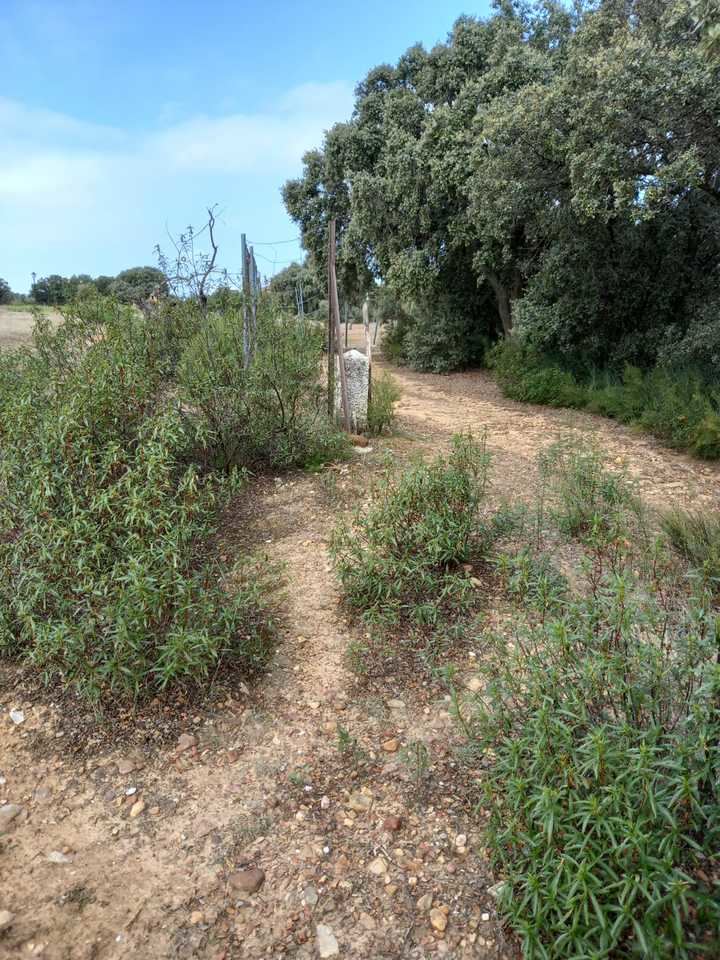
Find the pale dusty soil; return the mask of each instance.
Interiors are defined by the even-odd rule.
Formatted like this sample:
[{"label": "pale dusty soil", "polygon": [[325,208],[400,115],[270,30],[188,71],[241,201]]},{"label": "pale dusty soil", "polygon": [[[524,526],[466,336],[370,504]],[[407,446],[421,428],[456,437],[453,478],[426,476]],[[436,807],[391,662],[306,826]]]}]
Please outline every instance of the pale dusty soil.
[{"label": "pale dusty soil", "polygon": [[[34,320],[31,311],[12,310],[5,306],[0,306],[0,350],[11,349],[26,343],[30,340]],[[59,318],[58,312],[50,309],[47,313],[54,318]]]},{"label": "pale dusty soil", "polygon": [[[623,459],[653,507],[679,503],[720,508],[720,469],[663,449],[653,441],[597,417],[518,405],[504,400],[487,375],[424,376],[394,370],[403,387],[399,434],[324,476],[299,475],[262,482],[253,503],[242,502],[228,519],[223,551],[231,554],[253,544],[286,565],[281,641],[270,672],[246,693],[188,709],[173,717],[168,741],[162,723],[144,719],[138,736],[127,722],[92,741],[78,719],[83,707],[36,694],[9,669],[0,677],[0,803],[20,803],[24,810],[0,839],[0,907],[15,914],[13,925],[0,936],[0,957],[40,956],[51,960],[196,957],[200,958],[317,957],[316,924],[331,927],[343,958],[509,958],[518,955],[498,924],[488,888],[496,881],[484,858],[472,784],[483,772],[460,767],[455,750],[462,742],[449,717],[443,693],[418,675],[412,684],[393,677],[362,683],[348,668],[344,654],[355,630],[344,620],[328,557],[327,538],[335,516],[363,498],[370,476],[386,450],[401,458],[442,449],[457,429],[488,430],[496,493],[527,494],[533,486],[535,454],[557,436],[574,430],[595,435],[614,460]],[[418,790],[398,752],[383,748],[420,739],[429,747],[431,768],[427,785]],[[267,877],[258,894],[244,894],[232,888],[228,877],[247,864],[262,867]],[[448,910],[448,929],[438,938],[416,901],[427,893]],[[356,739],[361,758],[342,756],[337,747],[338,723]],[[364,813],[348,804],[353,791],[365,791],[371,802]],[[177,738],[180,732],[194,735],[198,745],[180,751]],[[7,715],[13,706],[25,709],[25,722],[15,727]],[[384,829],[383,820],[393,813],[403,818],[398,831]],[[49,862],[52,851],[64,851],[70,862]],[[367,868],[381,856],[385,872],[377,875]],[[132,819],[129,810],[140,797],[145,809]],[[458,853],[456,836],[467,834],[467,851]]]}]

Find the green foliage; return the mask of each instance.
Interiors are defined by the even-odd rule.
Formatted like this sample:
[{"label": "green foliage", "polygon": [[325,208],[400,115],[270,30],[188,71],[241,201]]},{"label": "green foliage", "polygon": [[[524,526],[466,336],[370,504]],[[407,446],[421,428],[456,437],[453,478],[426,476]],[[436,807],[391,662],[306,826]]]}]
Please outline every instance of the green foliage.
[{"label": "green foliage", "polygon": [[[720,625],[706,578],[690,596],[660,548],[637,536],[634,495],[623,479],[604,471],[599,453],[567,449],[546,456],[551,499],[561,507],[555,515],[563,530],[580,533],[587,552],[578,567],[586,576],[573,593],[548,558],[526,549],[498,563],[512,595],[521,603],[503,633],[484,634],[485,647],[477,665],[485,681],[480,693],[455,706],[473,756],[482,755],[490,762],[480,785],[479,804],[489,812],[486,839],[501,881],[499,908],[521,939],[525,958],[715,957],[720,947],[720,906],[714,885],[720,829]],[[713,554],[720,537],[717,522],[675,514],[665,525],[675,544],[696,566]]]},{"label": "green foliage", "polygon": [[720,210],[716,124],[720,103],[714,55],[718,30],[716,0],[645,0],[641,3],[498,3],[489,18],[460,17],[447,40],[428,49],[414,45],[394,63],[374,67],[357,87],[353,118],[330,129],[321,147],[306,154],[302,176],[285,184],[284,200],[319,276],[324,275],[327,220],[337,218],[341,274],[366,290],[377,281],[407,308],[407,316],[395,319],[387,342],[388,355],[424,370],[440,371],[482,363],[483,344],[518,330],[535,351],[556,358],[555,370],[538,370],[523,387],[539,402],[568,403],[574,394],[574,383],[562,371],[590,366],[619,368],[627,362],[648,370],[677,345],[673,367],[685,362],[720,314]]},{"label": "green foliage", "polygon": [[321,462],[344,452],[348,442],[325,418],[320,390],[321,337],[312,327],[276,314],[267,298],[260,298],[252,359],[244,356],[240,308],[232,303],[205,310],[197,302],[163,301],[145,311],[94,295],[76,300],[57,327],[38,315],[32,349],[1,356],[0,367],[0,654],[26,659],[48,678],[61,678],[95,700],[115,695],[139,696],[174,685],[203,683],[221,669],[256,671],[268,658],[271,636],[262,572],[243,565],[227,570],[211,558],[205,546],[229,497],[241,493],[247,468]]},{"label": "green foliage", "polygon": [[370,398],[368,405],[367,417],[368,431],[372,436],[378,436],[391,427],[394,421],[395,415],[394,407],[401,397],[401,390],[396,380],[388,372],[384,372],[378,377],[373,379]]},{"label": "green foliage", "polygon": [[205,320],[194,303],[170,308],[175,315],[181,309],[190,316],[192,330],[178,364],[178,392],[198,446],[207,456],[212,466],[223,469],[236,465],[253,466],[264,464],[279,467],[324,462],[342,453],[346,442],[326,419],[324,396],[321,385],[322,331],[293,317],[277,314],[271,301],[263,300],[259,308],[252,363],[246,363],[243,346],[241,306],[210,312]]},{"label": "green foliage", "polygon": [[571,437],[552,446],[541,454],[540,467],[545,483],[549,485],[551,498],[555,504],[554,518],[561,532],[568,536],[581,538],[588,544],[599,544],[604,547],[619,539],[633,523],[641,518],[641,505],[634,487],[625,474],[618,470],[611,471],[606,468],[603,453],[586,442]]},{"label": "green foliage", "polygon": [[390,333],[383,341],[387,357],[406,364],[421,372],[443,373],[469,366],[482,366],[490,343],[488,335],[474,317],[469,317],[457,302],[445,299],[432,305],[420,303],[405,310],[403,318],[395,322]]},{"label": "green foliage", "polygon": [[488,360],[505,395],[512,399],[561,407],[584,408],[643,428],[671,447],[690,451],[697,456],[709,459],[720,459],[720,390],[696,370],[659,366],[646,372],[630,364],[625,365],[622,377],[594,373],[582,380],[521,340],[514,338],[499,342],[489,353]]},{"label": "green foliage", "polygon": [[158,296],[165,296],[168,291],[167,279],[163,271],[155,267],[147,266],[129,268],[119,273],[110,286],[110,294],[123,303],[139,303],[145,301],[153,295]]},{"label": "green foliage", "polygon": [[49,678],[61,678],[94,699],[115,695],[137,695],[175,685],[202,683],[223,665],[251,673],[263,664],[269,652],[269,633],[257,578],[226,570],[203,554],[203,544],[213,530],[219,508],[228,496],[241,488],[242,475],[203,476],[190,458],[192,437],[180,412],[167,399],[166,370],[156,342],[157,327],[133,309],[98,299],[77,304],[56,330],[40,319],[33,349],[1,357],[0,382],[0,652],[25,659]]},{"label": "green foliage", "polygon": [[562,370],[559,366],[547,363],[544,359],[514,339],[501,341],[488,353],[488,363],[495,372],[505,395],[515,400],[559,407],[580,407],[584,405],[585,398],[584,391],[570,372]]},{"label": "green foliage", "polygon": [[0,305],[5,305],[11,303],[13,299],[13,294],[9,284],[6,280],[0,278]]},{"label": "green foliage", "polygon": [[326,304],[322,319],[326,320],[327,315],[326,288],[319,284],[315,275],[308,264],[292,263],[274,275],[269,284],[269,291],[276,300],[278,306],[286,312],[297,313],[301,302],[304,316],[315,316],[321,309],[321,305]]},{"label": "green foliage", "polygon": [[661,518],[662,527],[673,547],[681,554],[694,570],[699,571],[705,580],[715,592],[720,592],[720,515],[703,511],[689,511],[677,508],[663,514]]},{"label": "green foliage", "polygon": [[102,296],[112,295],[121,302],[130,303],[140,303],[146,301],[151,295],[164,296],[168,293],[167,278],[162,271],[154,267],[135,267],[121,272],[117,277],[101,276],[94,279],[89,275],[83,274],[66,277],[54,274],[34,280],[30,290],[30,297],[37,304],[56,306],[64,306],[82,298],[91,298],[98,294]]},{"label": "green foliage", "polygon": [[702,49],[710,61],[717,62],[720,57],[720,12],[716,0],[691,0],[690,7],[692,16],[695,21],[695,32],[700,35]]},{"label": "green foliage", "polygon": [[398,476],[388,470],[379,486],[376,503],[366,512],[357,511],[351,521],[340,525],[332,538],[331,553],[348,603],[364,612],[371,619],[390,625],[405,620],[418,625],[437,623],[445,612],[462,609],[470,603],[473,586],[461,565],[484,555],[490,535],[480,516],[487,480],[488,458],[483,446],[476,443],[468,436],[455,436],[450,456],[427,463],[419,462]]}]

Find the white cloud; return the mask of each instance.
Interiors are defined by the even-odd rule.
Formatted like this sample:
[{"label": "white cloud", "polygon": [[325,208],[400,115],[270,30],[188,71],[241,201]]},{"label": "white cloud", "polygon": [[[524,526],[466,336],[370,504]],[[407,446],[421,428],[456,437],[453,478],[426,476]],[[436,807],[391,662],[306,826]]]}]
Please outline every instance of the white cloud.
[{"label": "white cloud", "polygon": [[[4,215],[0,248],[0,274],[21,290],[29,270],[64,272],[61,263],[74,263],[66,272],[94,272],[87,261],[88,250],[97,258],[99,243],[116,251],[110,256],[126,256],[134,241],[145,250],[152,239],[161,235],[167,218],[186,222],[200,197],[232,206],[234,220],[243,214],[238,208],[246,203],[256,208],[264,196],[271,222],[281,216],[279,190],[283,180],[299,172],[302,153],[320,143],[324,129],[350,116],[353,92],[343,84],[307,84],[289,90],[273,108],[254,113],[232,113],[221,116],[197,116],[137,135],[110,126],[90,124],[69,116],[0,98],[0,206]],[[64,237],[63,255],[50,264],[54,252],[47,244]],[[143,261],[140,252],[133,261]]]}]

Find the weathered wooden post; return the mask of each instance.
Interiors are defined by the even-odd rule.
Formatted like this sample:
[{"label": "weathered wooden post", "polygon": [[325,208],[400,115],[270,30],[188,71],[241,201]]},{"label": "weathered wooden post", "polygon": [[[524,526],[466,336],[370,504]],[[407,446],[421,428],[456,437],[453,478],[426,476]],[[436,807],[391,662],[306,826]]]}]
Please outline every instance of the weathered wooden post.
[{"label": "weathered wooden post", "polygon": [[368,361],[368,402],[370,401],[372,390],[372,339],[370,333],[369,306],[369,299],[366,295],[362,308],[363,321],[365,336],[365,350]]},{"label": "weathered wooden post", "polygon": [[245,368],[248,368],[250,361],[250,269],[248,250],[246,240],[246,236],[243,232],[241,239],[242,275],[243,307],[243,342],[244,364]]},{"label": "weathered wooden post", "polygon": [[[347,384],[341,335],[339,302],[338,297],[335,263],[336,251],[336,222],[334,218],[330,221],[328,258],[330,313],[332,319],[331,323],[338,361],[341,389],[341,397],[344,426],[346,431],[350,431],[350,421],[348,403]],[[334,364],[334,360],[329,354],[328,361]]]}]

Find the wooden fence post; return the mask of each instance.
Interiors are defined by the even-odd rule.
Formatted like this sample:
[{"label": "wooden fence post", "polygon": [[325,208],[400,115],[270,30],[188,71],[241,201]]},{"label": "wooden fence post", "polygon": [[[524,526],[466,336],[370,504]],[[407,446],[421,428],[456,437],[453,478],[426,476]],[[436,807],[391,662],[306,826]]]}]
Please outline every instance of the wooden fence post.
[{"label": "wooden fence post", "polygon": [[248,368],[250,361],[250,291],[249,260],[248,250],[246,240],[246,236],[243,232],[241,236],[242,278],[243,306],[243,341],[244,363],[245,368]]},{"label": "wooden fence post", "polygon": [[327,348],[327,364],[328,417],[333,421],[335,417],[335,345],[331,285],[330,258],[329,254],[330,246],[328,242],[328,267],[327,271],[328,305]]},{"label": "wooden fence post", "polygon": [[[350,423],[347,388],[347,382],[342,345],[340,322],[340,315],[335,264],[336,250],[336,221],[332,218],[329,229],[328,268],[329,276],[329,290],[331,322],[335,344],[335,351],[338,357],[341,389],[341,397],[345,431],[350,432]],[[327,360],[331,361],[330,355]]]},{"label": "wooden fence post", "polygon": [[370,401],[372,392],[372,339],[370,333],[369,306],[369,300],[367,295],[362,306],[363,323],[365,336],[365,349],[368,362],[368,402]]}]

